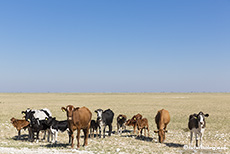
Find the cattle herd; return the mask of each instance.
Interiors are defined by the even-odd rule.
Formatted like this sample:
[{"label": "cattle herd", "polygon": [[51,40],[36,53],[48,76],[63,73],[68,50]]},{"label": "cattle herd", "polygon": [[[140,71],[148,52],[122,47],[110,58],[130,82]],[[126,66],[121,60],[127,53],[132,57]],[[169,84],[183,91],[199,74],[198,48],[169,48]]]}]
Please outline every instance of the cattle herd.
[{"label": "cattle herd", "polygon": [[[109,128],[108,136],[111,136],[112,130],[112,126],[114,115],[113,111],[109,109],[105,110],[100,109],[94,110],[97,115],[97,120],[92,120],[92,113],[88,108],[84,107],[76,107],[70,105],[61,108],[62,112],[66,112],[67,120],[58,121],[55,117],[52,117],[52,114],[49,109],[43,108],[45,109],[36,110],[28,109],[21,112],[24,116],[24,119],[19,119],[11,118],[11,122],[18,132],[18,136],[17,139],[20,139],[20,133],[21,129],[28,129],[29,135],[28,140],[32,142],[36,140],[37,143],[39,140],[39,132],[42,131],[44,132],[43,140],[46,136],[46,131],[48,134],[47,141],[53,143],[57,143],[57,137],[59,131],[63,132],[67,130],[69,138],[69,143],[73,149],[74,143],[74,137],[73,132],[77,129],[77,148],[81,147],[79,141],[80,137],[80,131],[83,130],[84,136],[84,142],[83,146],[87,146],[88,142],[89,130],[90,132],[90,137],[94,137],[94,133],[96,130],[96,137],[101,138],[101,131],[103,128],[103,138],[105,138],[105,134],[106,126],[110,127]],[[147,118],[143,118],[141,114],[137,113],[139,114],[134,115],[131,119],[127,119],[127,116],[123,114],[119,114],[117,118],[117,132],[120,136],[127,126],[132,126],[134,134],[137,132],[138,136],[142,136],[142,131],[145,130],[145,137],[147,129],[148,133],[149,138],[149,126]],[[190,131],[190,146],[192,145],[192,141],[193,133],[195,134],[196,146],[202,146],[202,137],[206,126],[205,117],[210,116],[201,112],[197,114],[191,114],[189,117],[188,127]],[[170,121],[170,116],[168,111],[164,109],[158,111],[155,117],[155,122],[158,130],[153,131],[158,134],[159,143],[163,143],[165,139],[166,128]],[[198,144],[198,139],[200,139],[200,144]]]}]

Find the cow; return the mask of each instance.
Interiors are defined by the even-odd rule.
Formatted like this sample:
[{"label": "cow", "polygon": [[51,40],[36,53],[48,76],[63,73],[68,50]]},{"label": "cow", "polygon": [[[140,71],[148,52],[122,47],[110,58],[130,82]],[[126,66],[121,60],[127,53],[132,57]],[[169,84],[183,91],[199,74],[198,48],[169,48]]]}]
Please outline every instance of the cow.
[{"label": "cow", "polygon": [[98,109],[94,111],[97,113],[97,120],[99,124],[99,138],[101,138],[101,131],[102,127],[104,127],[103,130],[103,138],[105,138],[105,131],[107,124],[109,128],[109,131],[108,136],[111,136],[112,129],[112,125],[114,114],[112,110],[108,109],[104,111],[102,109]]},{"label": "cow", "polygon": [[188,127],[190,131],[190,146],[192,145],[192,141],[193,133],[195,134],[196,142],[196,147],[198,147],[198,135],[200,139],[200,147],[202,147],[202,137],[203,137],[206,125],[205,117],[209,117],[209,114],[205,114],[201,111],[197,114],[195,114],[195,113],[189,116],[189,118]]},{"label": "cow", "polygon": [[[39,133],[41,130],[45,131],[50,129],[50,127],[46,122],[47,119],[43,120],[39,120],[39,118],[35,118],[34,113],[35,115],[35,111],[30,110],[30,111],[26,113],[25,119],[28,121],[29,121],[31,130],[32,132],[32,141],[34,141],[34,135],[36,132],[36,139],[38,143],[39,137]],[[50,131],[48,131],[48,139],[47,139],[49,143],[50,134]]]},{"label": "cow", "polygon": [[142,119],[142,115],[138,113],[139,114],[135,115],[130,119],[126,121],[125,125],[128,126],[133,126],[134,130],[135,131],[133,131],[135,135],[136,131],[137,125],[137,120],[140,119]]},{"label": "cow", "polygon": [[84,133],[84,142],[83,146],[87,146],[88,144],[88,137],[90,125],[91,120],[92,116],[92,114],[90,110],[88,108],[84,107],[76,107],[76,109],[73,105],[69,105],[65,107],[63,107],[61,108],[63,112],[65,111],[67,116],[67,120],[71,137],[71,147],[72,149],[74,145],[73,143],[74,137],[73,133],[76,129],[77,131],[77,148],[80,148],[80,142],[79,144],[80,134],[80,130],[82,129]]},{"label": "cow", "polygon": [[163,143],[166,137],[165,138],[165,133],[167,133],[167,129],[166,131],[167,126],[170,121],[170,116],[168,111],[164,109],[160,110],[159,110],[156,115],[155,118],[155,122],[157,126],[157,128],[158,130],[153,132],[158,133],[159,141],[161,143]]},{"label": "cow", "polygon": [[21,129],[27,130],[26,129],[28,128],[29,133],[29,137],[30,139],[31,135],[30,131],[28,127],[29,127],[29,122],[23,119],[15,119],[13,116],[10,120],[13,126],[17,129],[18,133],[17,141],[18,140],[20,140],[21,134]]},{"label": "cow", "polygon": [[146,135],[146,128],[148,131],[148,138],[149,136],[149,129],[148,120],[145,118],[141,118],[143,119],[138,119],[137,122],[137,126],[139,130],[138,132],[138,136],[140,136],[140,131],[141,133],[141,137],[142,135],[142,130],[145,129],[145,137]]},{"label": "cow", "polygon": [[125,124],[125,123],[127,119],[126,115],[120,114],[119,116],[118,114],[117,121],[117,132],[120,136],[122,132],[122,129],[126,129]]},{"label": "cow", "polygon": [[55,119],[57,118],[53,117],[48,118],[46,119],[46,123],[49,127],[50,125],[50,129],[52,136],[53,134],[53,140],[51,142],[56,144],[57,142],[57,138],[59,130],[60,131],[62,132],[67,131],[69,136],[69,145],[71,141],[71,138],[68,126],[68,122],[67,120],[59,121]]},{"label": "cow", "polygon": [[98,121],[92,120],[91,119],[90,128],[90,138],[92,134],[94,138],[94,131],[96,131],[96,138],[98,134],[98,130],[99,126]]},{"label": "cow", "polygon": [[[29,114],[33,114],[34,118],[40,120],[45,120],[47,118],[52,117],[52,114],[49,109],[46,108],[37,110],[33,110],[29,108],[27,110],[20,112],[23,114],[24,114],[26,120],[28,120],[29,115],[30,117],[32,116]],[[50,136],[50,131],[48,130],[47,129],[48,133],[48,141]],[[46,135],[46,131],[44,131],[44,133],[43,140],[44,140]],[[32,112],[34,113],[31,113]]]}]

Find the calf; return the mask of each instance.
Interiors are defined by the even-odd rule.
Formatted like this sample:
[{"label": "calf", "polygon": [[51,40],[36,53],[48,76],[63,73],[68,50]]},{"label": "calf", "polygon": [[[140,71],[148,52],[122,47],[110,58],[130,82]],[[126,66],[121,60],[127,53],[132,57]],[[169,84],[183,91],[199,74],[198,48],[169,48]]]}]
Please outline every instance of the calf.
[{"label": "calf", "polygon": [[206,125],[205,117],[208,117],[209,115],[210,114],[205,114],[202,112],[197,113],[199,114],[194,114],[189,116],[189,120],[188,125],[190,132],[190,146],[192,145],[192,141],[193,133],[195,133],[196,143],[196,147],[198,147],[198,134],[200,138],[200,145],[202,148],[202,137],[203,137]]},{"label": "calf", "polygon": [[155,117],[155,122],[157,126],[158,131],[155,131],[153,132],[158,133],[159,141],[161,143],[163,143],[166,137],[165,138],[165,133],[167,133],[167,132],[166,128],[168,124],[170,121],[170,116],[168,111],[164,109],[158,111],[156,116]]},{"label": "calf", "polygon": [[117,131],[120,136],[122,132],[122,128],[123,129],[127,128],[125,127],[125,123],[127,119],[126,115],[124,115],[120,114],[119,116],[118,114],[117,121]]},{"label": "calf", "polygon": [[[30,114],[33,114],[34,118],[40,120],[45,120],[47,118],[52,117],[52,114],[49,109],[46,108],[37,110],[33,110],[28,108],[27,110],[20,112],[25,115],[25,119],[28,120],[28,117],[32,115]],[[44,131],[44,133],[43,140],[44,140],[46,135],[46,131]],[[50,133],[49,130],[47,130],[48,132],[48,139],[49,141],[49,137]]]},{"label": "calf", "polygon": [[[38,143],[39,137],[39,133],[41,130],[45,130],[44,131],[49,129],[50,128],[49,124],[48,126],[46,120],[39,120],[39,119],[34,117],[34,111],[29,111],[26,115],[26,121],[27,119],[30,123],[30,127],[32,132],[32,141],[34,141],[34,137],[36,132],[36,139]],[[48,133],[48,141],[49,143],[50,132],[49,130]]]},{"label": "calf", "polygon": [[96,137],[98,134],[98,128],[99,126],[98,121],[92,120],[91,119],[90,128],[90,138],[93,132],[93,138],[94,136],[94,132],[96,129]]},{"label": "calf", "polygon": [[80,148],[79,140],[80,138],[80,130],[83,129],[84,135],[84,146],[87,146],[88,144],[88,137],[90,125],[91,120],[92,116],[92,114],[90,110],[88,108],[84,107],[79,108],[79,107],[74,108],[74,106],[70,105],[66,106],[68,107],[61,107],[62,111],[66,111],[67,116],[67,120],[71,137],[71,146],[73,149],[73,142],[74,138],[73,133],[76,129],[77,131],[77,148]]},{"label": "calf", "polygon": [[69,133],[68,125],[68,121],[66,120],[61,121],[57,121],[55,117],[53,118],[52,119],[51,117],[47,119],[46,122],[47,125],[50,126],[50,130],[53,137],[52,143],[57,143],[57,141],[58,131],[65,132],[63,131],[67,131],[69,136],[69,145],[71,141],[70,131]]},{"label": "calf", "polygon": [[149,129],[148,120],[145,118],[141,119],[138,119],[137,121],[137,125],[139,130],[138,133],[139,136],[141,131],[141,137],[142,135],[142,130],[145,129],[145,137],[146,135],[146,128],[148,131],[148,138],[149,136]]},{"label": "calf", "polygon": [[134,135],[136,132],[137,124],[137,120],[140,119],[142,119],[142,115],[138,113],[138,114],[133,116],[132,119],[127,120],[129,121],[126,121],[125,125],[129,126],[133,126],[134,130]]},{"label": "calf", "polygon": [[108,109],[104,111],[102,109],[98,109],[94,111],[97,113],[97,120],[99,124],[99,136],[101,139],[101,128],[104,127],[103,132],[103,138],[105,138],[105,131],[107,124],[109,128],[109,134],[107,135],[111,136],[112,129],[112,125],[114,114],[112,110]]},{"label": "calf", "polygon": [[[23,120],[15,119],[14,117],[10,119],[13,126],[17,129],[18,133],[18,135],[17,139],[20,139],[21,135],[21,129],[25,129],[24,130],[29,127],[29,122],[25,120]],[[31,134],[29,130],[29,139]]]}]

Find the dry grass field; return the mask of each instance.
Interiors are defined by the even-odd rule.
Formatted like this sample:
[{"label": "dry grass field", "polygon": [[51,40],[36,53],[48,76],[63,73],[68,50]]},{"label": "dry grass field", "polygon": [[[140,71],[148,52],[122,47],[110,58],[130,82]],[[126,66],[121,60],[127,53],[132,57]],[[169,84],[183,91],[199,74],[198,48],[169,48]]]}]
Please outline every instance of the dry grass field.
[{"label": "dry grass field", "polygon": [[[0,98],[0,153],[73,153],[79,152],[82,153],[197,153],[230,153],[230,93],[137,93],[95,94],[59,93],[36,94],[6,93],[1,93]],[[110,109],[114,111],[115,115],[113,123],[113,133],[111,137],[106,136],[105,139],[94,138],[90,139],[88,147],[83,147],[83,137],[80,141],[80,149],[76,150],[76,137],[74,141],[75,145],[75,149],[73,151],[68,144],[68,137],[67,132],[59,133],[57,145],[50,144],[46,141],[41,141],[38,143],[31,143],[26,140],[28,132],[23,130],[22,135],[26,138],[21,140],[16,140],[17,132],[10,122],[10,117],[22,118],[21,111],[30,108],[37,109],[46,108],[50,109],[54,117],[58,120],[66,120],[66,114],[61,111],[61,107],[71,104],[80,107],[85,106],[89,108],[93,115],[93,119],[97,118],[94,110],[99,108],[104,109]],[[148,119],[150,128],[150,138],[137,138],[132,132],[133,128],[127,127],[128,131],[120,136],[116,135],[116,117],[121,113],[126,115],[129,119],[135,114],[140,113]],[[203,145],[204,149],[184,149],[189,143],[188,120],[189,114],[196,113],[201,111],[210,115],[206,120],[207,124],[203,139]],[[156,129],[154,118],[158,110],[164,108],[170,112],[171,117],[171,121],[168,126],[165,143],[161,144],[157,141],[158,136],[154,132]],[[226,148],[224,149],[216,149],[218,148]]]}]

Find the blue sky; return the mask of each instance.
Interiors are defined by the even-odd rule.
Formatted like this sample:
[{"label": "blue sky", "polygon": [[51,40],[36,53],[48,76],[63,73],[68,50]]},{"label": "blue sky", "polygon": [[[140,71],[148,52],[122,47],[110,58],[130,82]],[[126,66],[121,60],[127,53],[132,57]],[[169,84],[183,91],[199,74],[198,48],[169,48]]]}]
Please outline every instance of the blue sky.
[{"label": "blue sky", "polygon": [[230,1],[226,0],[218,1],[214,0],[192,1],[177,0],[155,1],[120,0],[116,1],[95,0],[87,1],[62,1],[56,0],[42,1],[15,1],[0,1],[0,92],[230,92]]}]

